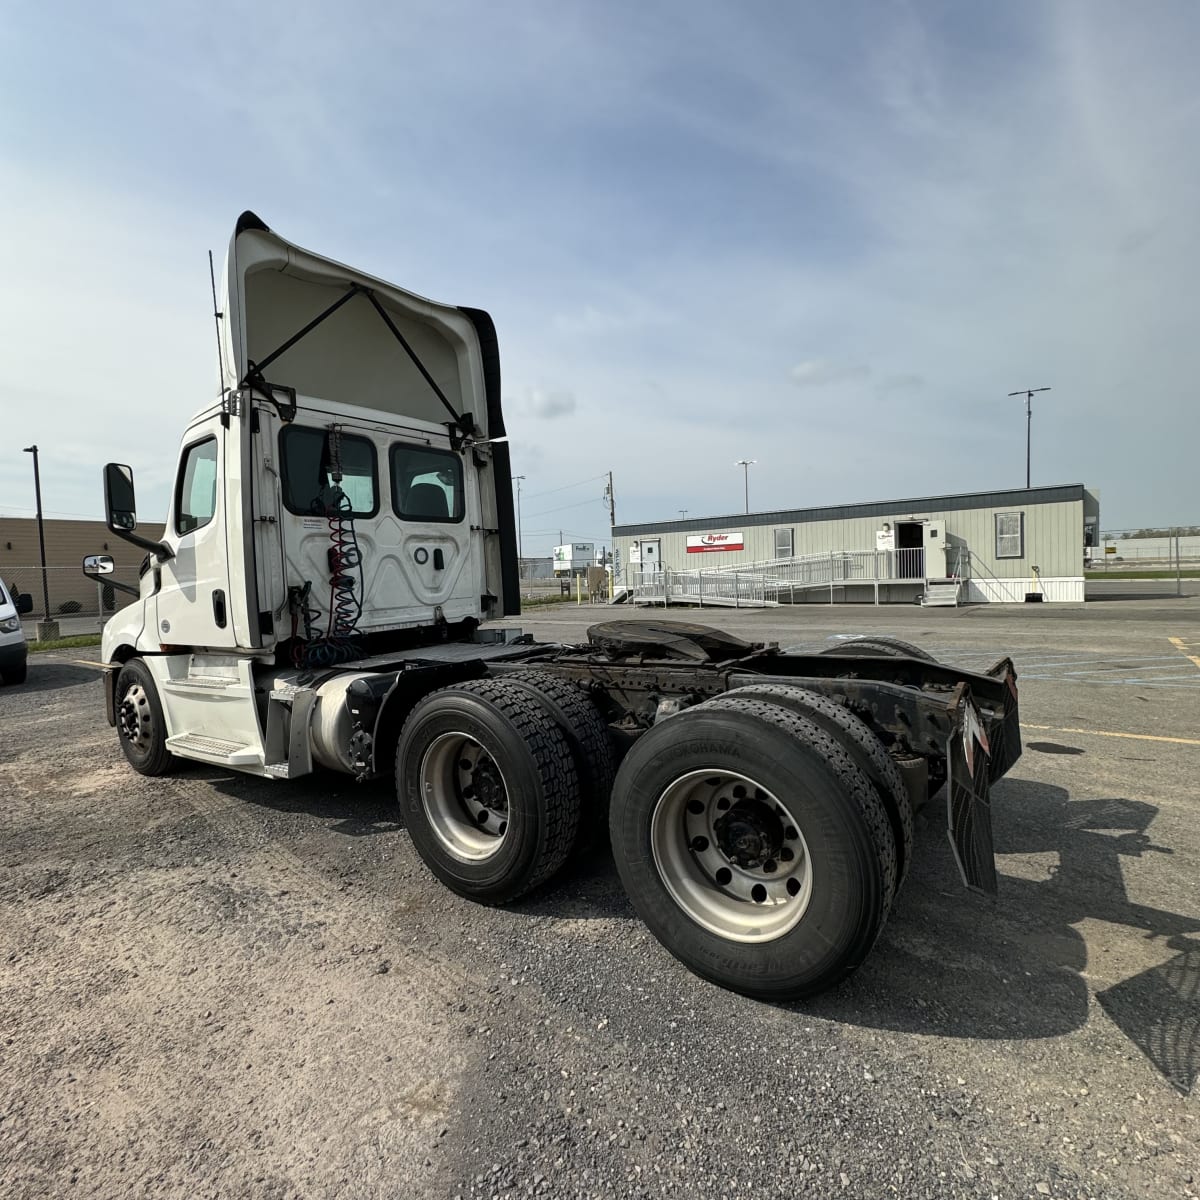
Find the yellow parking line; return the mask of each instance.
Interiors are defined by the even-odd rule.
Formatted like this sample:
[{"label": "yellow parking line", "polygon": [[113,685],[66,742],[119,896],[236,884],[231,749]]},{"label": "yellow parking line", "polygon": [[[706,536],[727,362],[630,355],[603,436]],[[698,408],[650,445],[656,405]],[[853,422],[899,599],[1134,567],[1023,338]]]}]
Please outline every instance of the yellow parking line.
[{"label": "yellow parking line", "polygon": [[1147,735],[1124,732],[1077,728],[1071,728],[1029,724],[1022,722],[1020,727],[1024,729],[1076,734],[1089,734],[1098,736],[1179,744],[1196,746],[1200,746],[1200,739],[1195,739],[1154,735]]},{"label": "yellow parking line", "polygon": [[1180,651],[1191,662],[1200,669],[1200,656],[1188,654],[1189,644],[1178,638],[1171,637],[1167,640]]}]

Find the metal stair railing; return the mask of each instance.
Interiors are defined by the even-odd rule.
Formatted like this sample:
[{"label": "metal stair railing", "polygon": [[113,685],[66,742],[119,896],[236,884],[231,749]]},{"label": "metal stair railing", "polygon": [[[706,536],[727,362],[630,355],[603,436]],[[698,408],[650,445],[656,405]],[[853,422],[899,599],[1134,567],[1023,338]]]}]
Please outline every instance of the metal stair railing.
[{"label": "metal stair railing", "polygon": [[654,603],[685,603],[760,606],[780,603],[784,596],[793,601],[797,592],[828,587],[831,603],[836,588],[851,585],[874,585],[878,601],[878,584],[898,582],[924,583],[924,550],[920,548],[896,550],[836,551],[716,568],[696,568],[680,571],[664,570],[644,573],[632,584],[633,600]]}]

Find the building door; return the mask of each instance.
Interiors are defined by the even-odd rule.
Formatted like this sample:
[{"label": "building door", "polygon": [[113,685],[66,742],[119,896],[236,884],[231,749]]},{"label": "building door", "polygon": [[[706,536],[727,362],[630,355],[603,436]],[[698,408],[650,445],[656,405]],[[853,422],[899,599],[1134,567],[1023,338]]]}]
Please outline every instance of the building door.
[{"label": "building door", "polygon": [[643,576],[653,575],[661,570],[660,539],[648,540],[643,539],[641,543],[641,568]]},{"label": "building door", "polygon": [[924,579],[924,522],[916,521],[905,521],[895,523],[896,542],[896,577],[902,579]]},{"label": "building door", "polygon": [[948,574],[947,553],[944,522],[931,520],[923,525],[924,573],[927,578],[945,578]]}]

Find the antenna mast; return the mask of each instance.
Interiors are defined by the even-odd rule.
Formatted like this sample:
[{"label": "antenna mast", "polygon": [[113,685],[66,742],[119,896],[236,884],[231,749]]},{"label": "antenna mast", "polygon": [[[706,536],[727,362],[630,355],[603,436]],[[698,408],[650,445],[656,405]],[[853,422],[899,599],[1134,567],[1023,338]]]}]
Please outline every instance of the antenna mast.
[{"label": "antenna mast", "polygon": [[222,344],[220,331],[223,314],[219,309],[215,284],[215,271],[212,251],[208,250],[208,255],[215,327],[216,333],[221,392],[224,394],[224,374]]}]

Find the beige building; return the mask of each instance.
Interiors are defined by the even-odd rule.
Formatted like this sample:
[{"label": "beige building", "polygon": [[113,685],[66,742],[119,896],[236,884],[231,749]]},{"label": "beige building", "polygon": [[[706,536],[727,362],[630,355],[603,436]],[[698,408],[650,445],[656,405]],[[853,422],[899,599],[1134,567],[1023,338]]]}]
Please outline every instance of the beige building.
[{"label": "beige building", "polygon": [[[113,556],[116,566],[113,578],[135,586],[145,551],[113,535],[101,521],[46,519],[44,523],[48,592],[51,618],[78,615],[97,615],[102,602],[107,613],[122,606],[129,599],[82,575],[81,564],[84,555],[105,553]],[[43,592],[37,524],[36,518],[0,517],[0,577],[6,585],[33,596],[31,619],[43,619]],[[162,537],[162,524],[139,525],[139,534],[151,539]]]},{"label": "beige building", "polygon": [[[1019,602],[1033,589],[1051,601],[1083,601],[1085,551],[1098,543],[1099,494],[1082,484],[1051,486],[615,526],[613,531],[619,582],[632,586],[657,572],[687,572],[756,567],[769,572],[771,563],[818,556],[860,555],[885,549],[890,579],[877,590],[881,601],[910,602],[925,590],[928,580],[961,580],[961,599],[976,602]],[[838,600],[863,601],[875,598],[876,585],[847,582],[835,585]],[[824,585],[790,594],[790,602],[828,601],[832,589]]]}]

